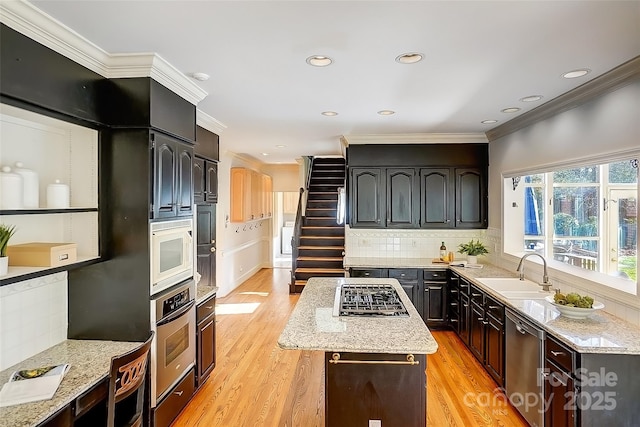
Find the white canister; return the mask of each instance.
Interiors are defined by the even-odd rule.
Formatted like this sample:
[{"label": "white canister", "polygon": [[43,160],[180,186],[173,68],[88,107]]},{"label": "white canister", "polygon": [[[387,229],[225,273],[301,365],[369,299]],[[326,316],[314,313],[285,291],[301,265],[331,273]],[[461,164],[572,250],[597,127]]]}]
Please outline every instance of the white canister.
[{"label": "white canister", "polygon": [[21,175],[12,172],[10,167],[4,166],[0,175],[0,208],[5,210],[14,209],[23,209],[23,179]]},{"label": "white canister", "polygon": [[37,209],[39,206],[39,180],[37,172],[30,169],[24,168],[22,162],[16,162],[13,171],[14,172],[22,176],[23,182],[23,208],[28,209]]},{"label": "white canister", "polygon": [[47,187],[47,208],[52,209],[60,209],[69,208],[69,203],[70,197],[69,186],[65,184],[60,183],[60,180],[55,180],[55,183],[49,184]]}]

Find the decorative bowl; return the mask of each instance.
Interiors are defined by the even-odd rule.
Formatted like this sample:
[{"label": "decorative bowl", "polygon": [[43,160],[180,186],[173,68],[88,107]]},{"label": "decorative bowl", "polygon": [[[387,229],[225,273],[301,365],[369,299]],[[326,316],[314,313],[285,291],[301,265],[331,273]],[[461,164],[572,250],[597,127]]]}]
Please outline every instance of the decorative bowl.
[{"label": "decorative bowl", "polygon": [[552,305],[564,316],[573,319],[584,319],[592,315],[598,310],[604,308],[604,304],[594,301],[591,308],[585,308],[573,307],[559,304],[555,303],[553,295],[545,297],[546,301]]}]

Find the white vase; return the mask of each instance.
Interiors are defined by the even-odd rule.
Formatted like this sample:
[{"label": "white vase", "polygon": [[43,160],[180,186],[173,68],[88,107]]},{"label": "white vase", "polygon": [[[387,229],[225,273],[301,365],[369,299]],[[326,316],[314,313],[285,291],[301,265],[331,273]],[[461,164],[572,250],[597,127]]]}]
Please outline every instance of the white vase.
[{"label": "white vase", "polygon": [[8,272],[8,260],[9,258],[5,256],[6,257],[0,257],[0,276],[3,276],[7,274]]},{"label": "white vase", "polygon": [[472,255],[468,255],[467,258],[467,263],[470,264],[477,264],[477,256]]}]

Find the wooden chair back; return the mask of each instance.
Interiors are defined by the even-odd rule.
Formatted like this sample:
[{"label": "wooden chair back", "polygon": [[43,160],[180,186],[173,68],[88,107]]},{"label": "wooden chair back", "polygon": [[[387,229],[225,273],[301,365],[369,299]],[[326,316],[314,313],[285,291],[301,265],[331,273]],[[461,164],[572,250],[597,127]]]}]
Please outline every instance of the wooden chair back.
[{"label": "wooden chair back", "polygon": [[107,400],[107,427],[137,427],[142,426],[145,401],[145,387],[149,365],[149,354],[154,332],[152,331],[150,337],[139,347],[127,353],[112,358],[109,381],[109,388]]}]

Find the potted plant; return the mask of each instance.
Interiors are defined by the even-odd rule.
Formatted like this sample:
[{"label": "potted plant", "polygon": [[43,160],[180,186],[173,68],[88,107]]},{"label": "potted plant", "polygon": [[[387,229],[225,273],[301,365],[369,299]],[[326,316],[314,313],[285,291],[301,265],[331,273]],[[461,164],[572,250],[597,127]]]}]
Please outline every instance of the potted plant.
[{"label": "potted plant", "polygon": [[467,260],[469,264],[477,264],[477,256],[487,254],[489,253],[487,249],[479,240],[475,241],[473,239],[467,243],[463,243],[458,246],[459,250],[457,252],[467,254]]},{"label": "potted plant", "polygon": [[0,276],[6,275],[8,271],[8,258],[6,254],[8,243],[11,238],[15,232],[15,226],[8,226],[0,223]]}]

